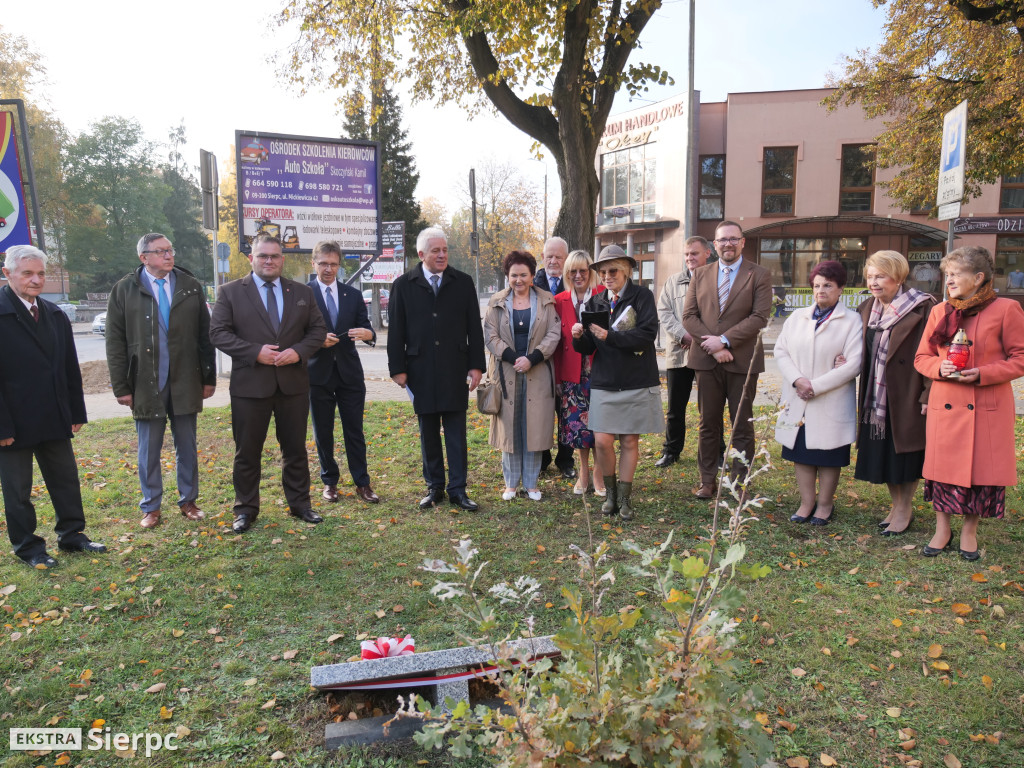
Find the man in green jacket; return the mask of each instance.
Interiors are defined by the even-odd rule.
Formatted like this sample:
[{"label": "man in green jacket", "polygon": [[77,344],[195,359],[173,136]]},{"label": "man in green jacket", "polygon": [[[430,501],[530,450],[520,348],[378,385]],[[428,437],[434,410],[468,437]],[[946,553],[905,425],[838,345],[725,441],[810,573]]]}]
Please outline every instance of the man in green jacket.
[{"label": "man in green jacket", "polygon": [[114,395],[119,403],[132,409],[138,436],[138,469],[141,491],[142,528],[152,528],[160,523],[163,491],[160,457],[166,425],[169,420],[175,449],[180,513],[190,521],[199,521],[205,516],[196,503],[198,495],[198,466],[196,440],[197,413],[202,410],[203,400],[213,396],[216,384],[214,349],[209,337],[210,317],[202,285],[188,271],[174,265],[174,247],[165,235],[153,233],[141,237],[136,248],[142,265],[115,284],[109,296],[105,335],[108,366]]}]

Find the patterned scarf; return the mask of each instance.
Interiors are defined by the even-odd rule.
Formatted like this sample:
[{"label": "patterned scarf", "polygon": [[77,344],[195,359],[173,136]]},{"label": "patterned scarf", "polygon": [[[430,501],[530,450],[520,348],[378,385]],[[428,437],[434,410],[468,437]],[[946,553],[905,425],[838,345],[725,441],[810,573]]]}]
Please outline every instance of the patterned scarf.
[{"label": "patterned scarf", "polygon": [[866,403],[868,413],[866,420],[872,427],[872,436],[878,438],[884,438],[887,409],[887,387],[885,377],[885,368],[888,357],[891,329],[902,319],[917,306],[930,300],[931,296],[912,288],[900,291],[887,306],[876,298],[873,303],[867,324],[869,328],[880,330],[873,363],[873,388],[869,399]]},{"label": "patterned scarf", "polygon": [[942,321],[938,324],[929,341],[937,346],[947,345],[962,325],[963,319],[977,314],[997,298],[991,282],[988,282],[973,295],[967,299],[948,299],[945,305],[945,314]]}]

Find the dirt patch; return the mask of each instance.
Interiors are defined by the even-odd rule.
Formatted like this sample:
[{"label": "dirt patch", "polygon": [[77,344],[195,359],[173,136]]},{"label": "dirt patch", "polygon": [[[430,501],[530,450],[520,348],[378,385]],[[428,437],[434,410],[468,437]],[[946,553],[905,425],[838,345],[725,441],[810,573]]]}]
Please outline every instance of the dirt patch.
[{"label": "dirt patch", "polygon": [[99,394],[111,391],[111,387],[108,367],[105,360],[85,362],[80,365],[82,375],[84,394]]}]

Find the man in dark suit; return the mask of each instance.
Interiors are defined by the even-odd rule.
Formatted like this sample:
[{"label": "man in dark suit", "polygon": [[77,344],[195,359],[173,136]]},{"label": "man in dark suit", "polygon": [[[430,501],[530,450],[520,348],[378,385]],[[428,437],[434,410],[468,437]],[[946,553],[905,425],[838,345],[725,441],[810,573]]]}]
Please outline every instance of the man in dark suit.
[{"label": "man in dark suit", "polygon": [[188,270],[175,266],[175,251],[169,239],[158,232],[142,236],[136,245],[141,265],[114,285],[109,298],[105,333],[107,360],[113,393],[119,404],[129,407],[135,420],[138,442],[138,471],[141,494],[141,527],[150,529],[160,523],[163,492],[161,453],[167,424],[169,420],[175,451],[179,510],[187,520],[197,522],[205,517],[197,502],[199,487],[196,428],[198,412],[202,410],[204,400],[214,395],[216,383],[215,352],[209,337],[209,312],[203,287]]},{"label": "man in dark suit", "polygon": [[[716,495],[717,461],[725,404],[737,422],[731,445],[752,461],[755,443],[752,408],[758,376],[764,369],[764,354],[759,333],[769,321],[772,293],[771,276],[768,270],[743,258],[744,239],[742,229],[734,221],[723,221],[716,228],[716,246],[720,261],[695,269],[683,305],[683,327],[692,338],[688,363],[697,373],[700,420],[698,459],[700,482],[692,491],[697,498],[708,499]],[[734,477],[743,475],[743,463],[736,459],[731,472]],[[747,381],[748,369],[753,374]]]},{"label": "man in dark suit", "polygon": [[247,277],[222,285],[211,319],[210,336],[214,345],[232,358],[230,385],[233,434],[236,446],[232,481],[236,496],[232,529],[238,534],[247,531],[258,517],[262,451],[272,414],[275,420],[277,437],[282,453],[282,484],[291,515],[311,524],[323,521],[311,508],[309,465],[305,445],[309,404],[309,379],[306,361],[323,345],[327,330],[311,289],[307,285],[281,277],[283,262],[281,240],[263,233],[255,238],[249,258],[253,272]]},{"label": "man in dark suit", "polygon": [[46,254],[32,246],[20,245],[7,248],[3,272],[9,283],[0,290],[0,335],[5,350],[0,360],[0,476],[8,534],[16,555],[32,567],[43,569],[57,567],[57,561],[47,553],[45,539],[35,534],[37,519],[32,499],[33,457],[37,461],[55,513],[55,526],[60,550],[94,553],[106,552],[105,545],[91,541],[84,533],[85,522],[77,465],[70,438],[87,422],[82,380],[71,325],[61,309],[40,297],[45,283]]},{"label": "man in dark suit", "polygon": [[442,424],[448,464],[447,494],[453,504],[472,512],[478,508],[466,492],[467,470],[466,414],[469,393],[479,384],[485,364],[483,334],[476,290],[471,277],[448,266],[448,248],[446,234],[439,227],[422,230],[417,239],[417,250],[421,263],[395,280],[389,300],[388,358],[390,375],[397,385],[407,388],[419,421],[424,476],[429,492],[419,503],[424,510],[443,501],[445,497],[445,476],[441,436]]},{"label": "man in dark suit", "polygon": [[[551,237],[544,243],[543,252],[544,267],[535,274],[534,285],[555,295],[565,290],[563,279],[563,267],[569,253],[567,241],[560,237]],[[577,475],[574,463],[574,449],[559,442],[554,462],[564,479],[574,479]],[[542,455],[541,464],[542,473],[552,463],[551,450],[545,450]],[[556,402],[556,419],[557,417],[557,400]]]},{"label": "man in dark suit", "polygon": [[312,264],[318,277],[308,284],[314,293],[328,330],[324,346],[309,359],[310,403],[314,434],[321,470],[321,479],[325,486],[322,493],[324,499],[333,502],[338,500],[339,466],[334,457],[334,409],[338,410],[341,421],[348,467],[359,498],[370,503],[379,503],[379,498],[372,489],[367,469],[366,446],[363,430],[363,419],[366,391],[363,370],[355,342],[361,341],[371,346],[375,345],[376,335],[370,324],[363,297],[359,291],[336,280],[342,257],[340,245],[332,241],[320,241],[313,247]]}]

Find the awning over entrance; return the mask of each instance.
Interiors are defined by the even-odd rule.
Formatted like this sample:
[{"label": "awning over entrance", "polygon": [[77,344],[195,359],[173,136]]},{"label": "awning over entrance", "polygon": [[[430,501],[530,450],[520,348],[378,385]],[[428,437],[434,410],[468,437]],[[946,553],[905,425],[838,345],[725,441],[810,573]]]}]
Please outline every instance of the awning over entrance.
[{"label": "awning over entrance", "polygon": [[930,225],[909,220],[869,215],[826,216],[786,219],[743,230],[746,237],[796,237],[847,236],[856,235],[860,236],[906,234],[930,239],[939,242],[946,242],[948,233]]}]

